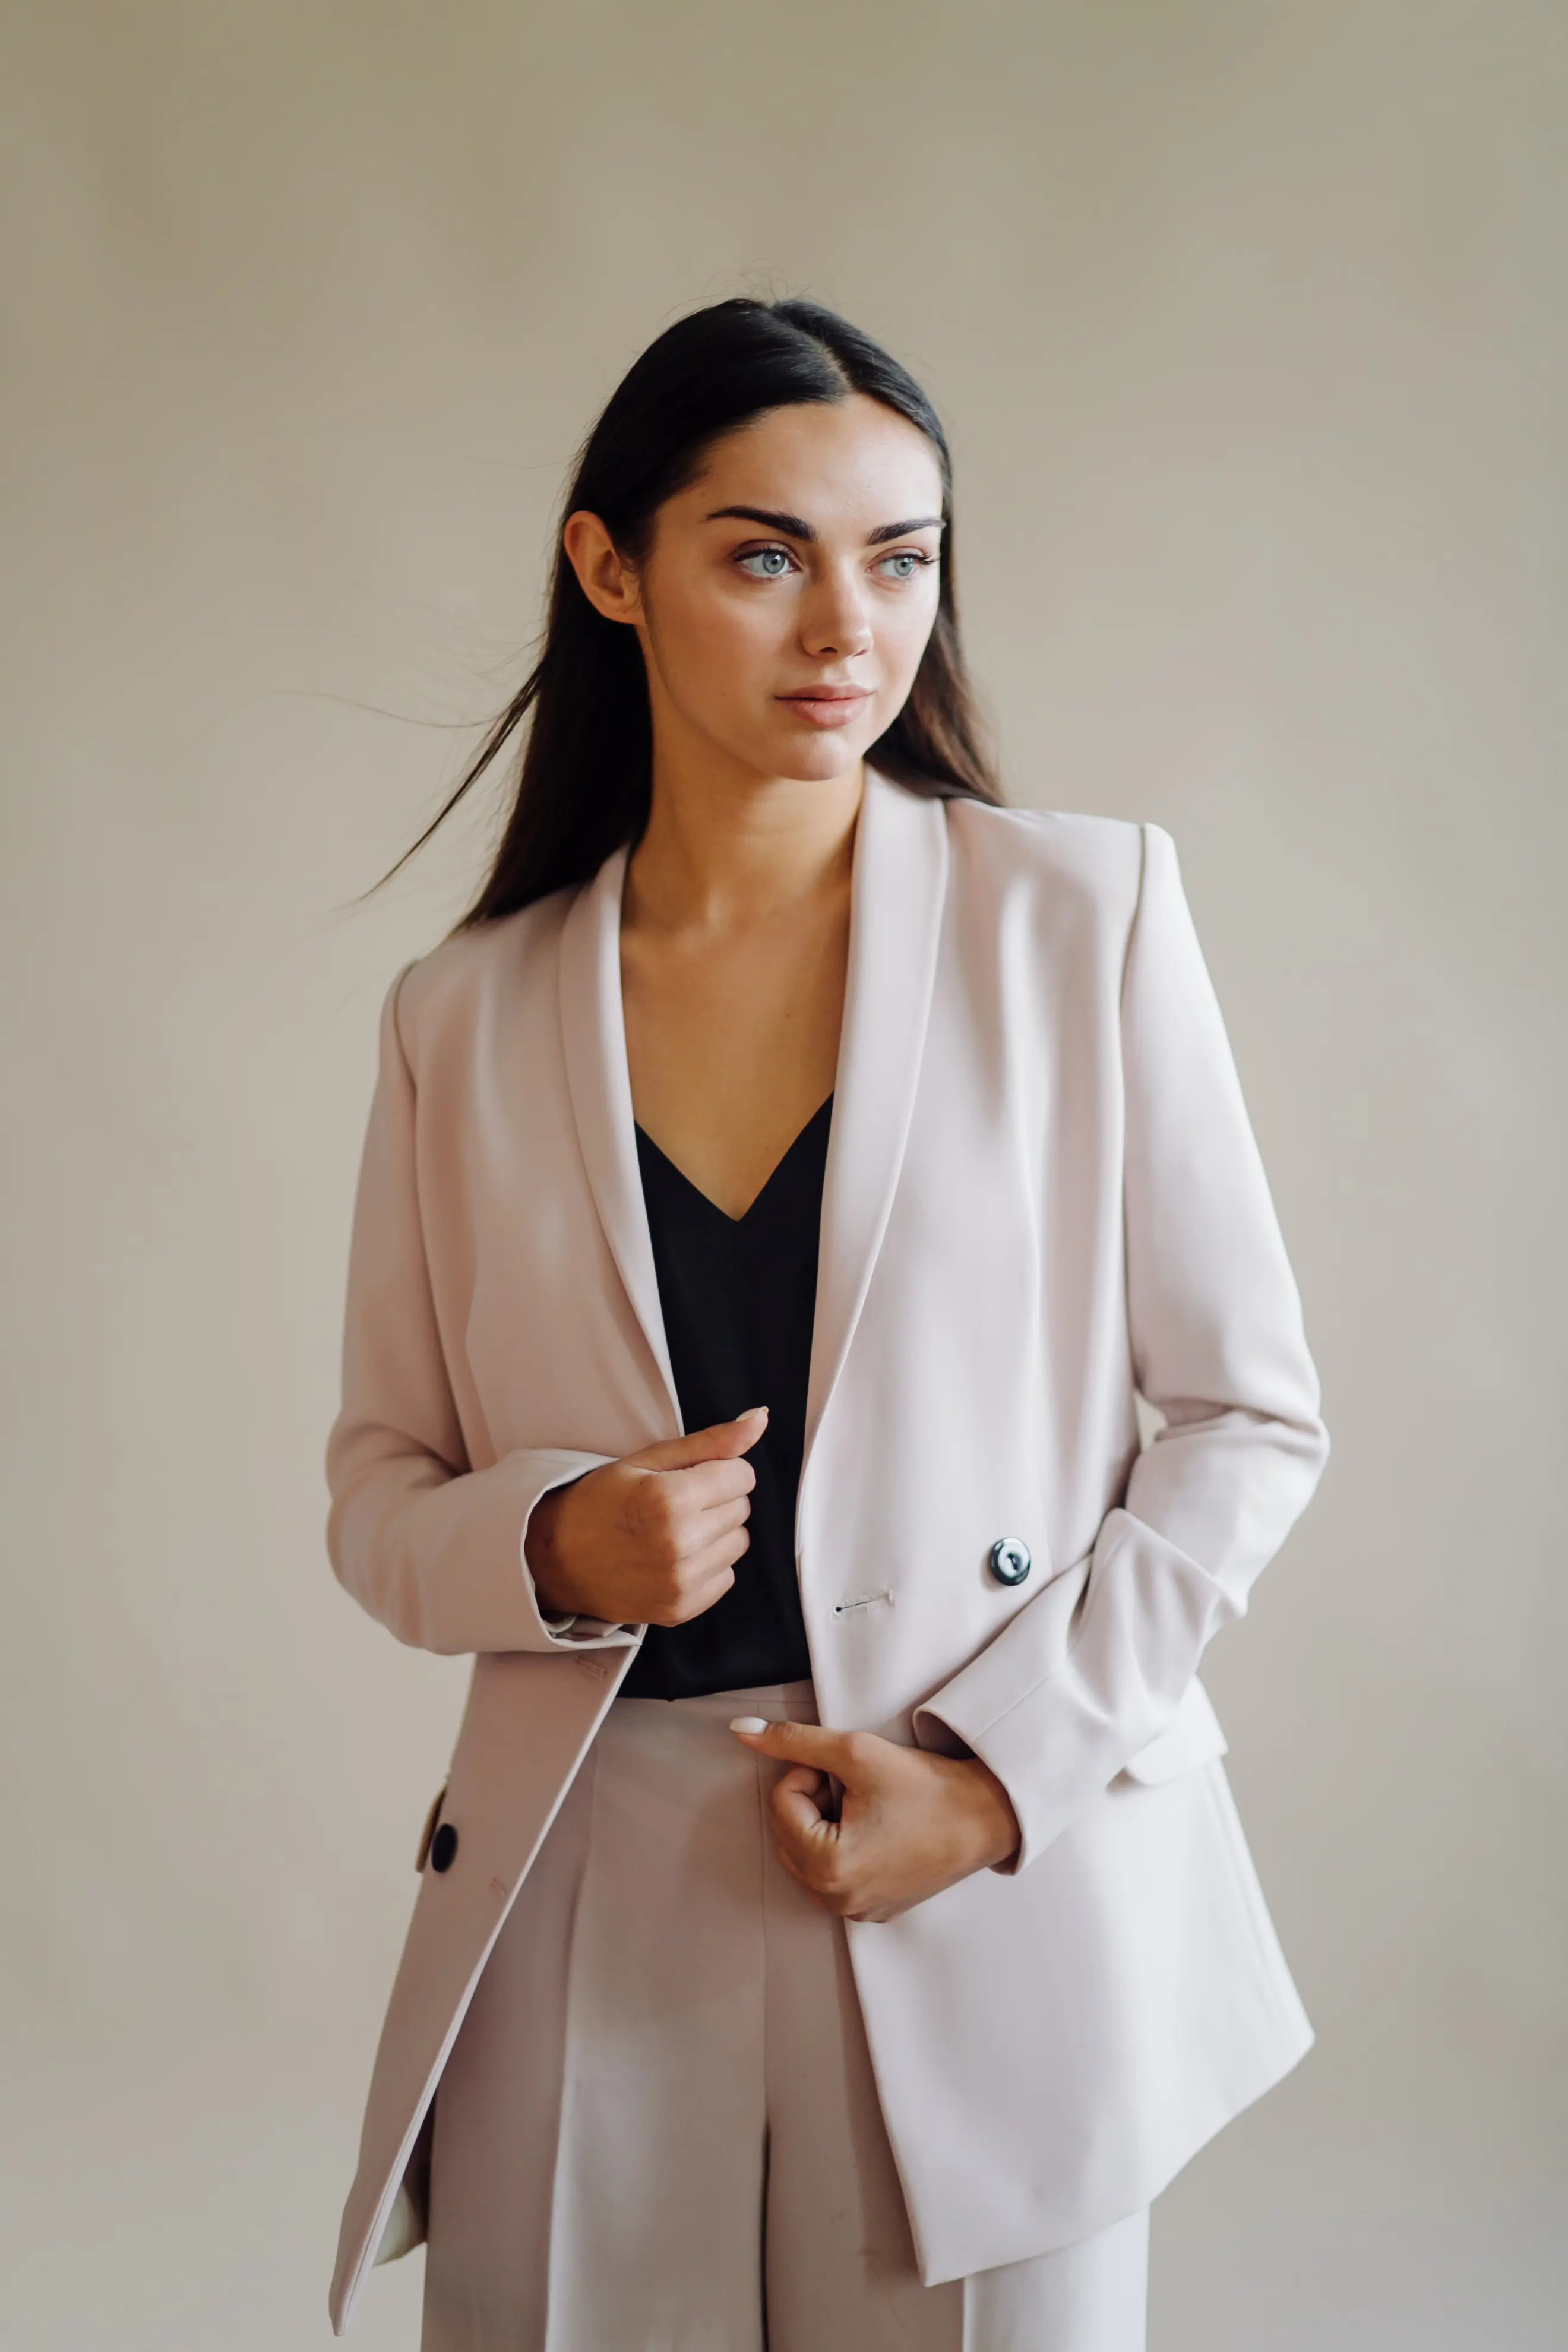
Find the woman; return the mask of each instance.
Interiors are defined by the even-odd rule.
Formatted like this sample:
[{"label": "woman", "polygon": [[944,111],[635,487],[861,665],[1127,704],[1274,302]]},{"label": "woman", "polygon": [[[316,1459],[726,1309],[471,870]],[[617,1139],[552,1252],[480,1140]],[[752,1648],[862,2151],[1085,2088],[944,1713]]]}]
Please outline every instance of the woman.
[{"label": "woman", "polygon": [[[632,368],[588,441],[569,496],[542,658],[474,771],[532,713],[511,820],[473,913],[390,992],[351,1258],[343,1406],[330,1444],[332,1562],[351,1591],[405,1642],[477,1657],[468,1711],[421,1851],[422,1885],[376,2066],[331,2305],[341,2330],[367,2266],[427,2236],[426,2352],[1131,2352],[1143,2342],[1148,2203],[1200,2144],[1297,2062],[1311,2037],[1271,1931],[1218,1760],[1225,1743],[1194,1670],[1310,1495],[1326,1452],[1298,1302],[1167,837],[1153,827],[1002,811],[973,728],[954,616],[949,454],[932,409],[903,369],[843,320],[809,304],[733,301],[675,325]],[[1163,1423],[1141,1451],[1136,1397]]]}]

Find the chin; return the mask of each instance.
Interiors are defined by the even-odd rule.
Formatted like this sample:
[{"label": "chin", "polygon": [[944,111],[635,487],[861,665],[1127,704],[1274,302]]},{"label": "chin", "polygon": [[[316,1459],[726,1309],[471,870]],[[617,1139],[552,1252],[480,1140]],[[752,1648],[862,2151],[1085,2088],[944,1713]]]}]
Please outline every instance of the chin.
[{"label": "chin", "polygon": [[792,729],[787,740],[772,744],[756,763],[763,772],[804,782],[829,782],[852,771],[865,758],[868,747],[863,730],[837,731]]}]

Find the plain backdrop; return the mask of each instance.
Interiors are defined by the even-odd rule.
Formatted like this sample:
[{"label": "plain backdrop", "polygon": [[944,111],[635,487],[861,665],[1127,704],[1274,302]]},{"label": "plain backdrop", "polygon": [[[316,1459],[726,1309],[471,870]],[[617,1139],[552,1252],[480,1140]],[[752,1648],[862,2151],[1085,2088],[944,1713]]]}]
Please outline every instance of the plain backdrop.
[{"label": "plain backdrop", "polygon": [[[1199,2158],[1157,2209],[1152,2352],[1542,2352],[1565,2341],[1561,1164],[1568,14],[1528,0],[53,0],[13,8],[5,43],[5,847],[6,1561],[2,2340],[27,2352],[280,2352],[325,2341],[324,2289],[373,2044],[414,1886],[413,1846],[461,1704],[463,1666],[399,1651],[332,1583],[321,1535],[350,1202],[386,982],[451,922],[479,871],[495,801],[371,905],[355,902],[424,822],[526,658],[563,468],[596,408],[642,344],[684,308],[735,291],[809,290],[879,334],[924,377],[953,431],[966,633],[1016,800],[1159,821],[1174,832],[1303,1289],[1336,1449],[1320,1499],[1211,1664],[1244,1816],[1321,2043],[1299,2074]],[[365,2352],[416,2344],[420,2257],[376,2276],[355,2329]]]}]

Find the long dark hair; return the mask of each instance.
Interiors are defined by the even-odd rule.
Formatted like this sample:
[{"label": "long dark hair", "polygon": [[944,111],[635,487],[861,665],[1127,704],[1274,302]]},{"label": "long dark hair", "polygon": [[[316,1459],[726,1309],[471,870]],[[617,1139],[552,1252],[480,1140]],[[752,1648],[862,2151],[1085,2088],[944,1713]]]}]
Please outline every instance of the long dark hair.
[{"label": "long dark hair", "polygon": [[[732,299],[704,308],[672,325],[645,351],[618,385],[583,447],[563,510],[596,513],[620,551],[636,563],[646,556],[658,507],[695,478],[710,444],[772,408],[868,394],[926,435],[941,459],[945,520],[938,617],[905,705],[868,755],[877,767],[921,796],[1002,799],[981,735],[959,642],[952,562],[950,451],[937,414],[913,377],[880,346],[835,313],[806,299]],[[651,722],[644,662],[635,633],[594,610],[558,544],[542,652],[528,678],[492,726],[476,757],[437,815],[392,872],[420,849],[533,714],[518,764],[515,797],[490,872],[460,929],[499,919],[593,873],[614,850],[641,836],[651,796]]]}]

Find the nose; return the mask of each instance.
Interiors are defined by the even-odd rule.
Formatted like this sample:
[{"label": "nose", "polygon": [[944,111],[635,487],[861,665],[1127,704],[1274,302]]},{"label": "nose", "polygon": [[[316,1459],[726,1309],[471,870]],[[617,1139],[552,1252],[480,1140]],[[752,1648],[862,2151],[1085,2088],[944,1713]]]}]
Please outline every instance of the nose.
[{"label": "nose", "polygon": [[851,567],[822,574],[803,609],[801,634],[803,649],[815,658],[846,659],[869,650],[874,636],[857,573]]}]

